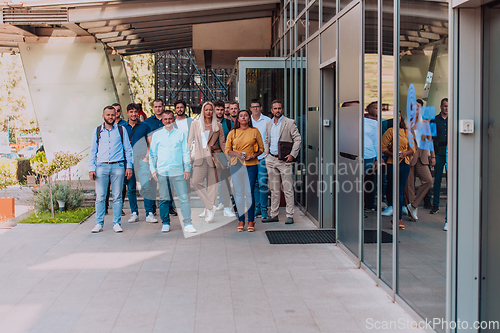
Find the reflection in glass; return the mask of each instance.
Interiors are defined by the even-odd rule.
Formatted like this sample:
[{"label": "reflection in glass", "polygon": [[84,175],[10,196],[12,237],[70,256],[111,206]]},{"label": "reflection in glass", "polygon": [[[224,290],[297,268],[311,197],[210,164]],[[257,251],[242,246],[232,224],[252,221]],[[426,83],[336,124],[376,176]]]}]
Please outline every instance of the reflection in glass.
[{"label": "reflection in glass", "polygon": [[261,99],[262,104],[262,113],[270,117],[271,102],[276,99],[283,100],[284,96],[284,80],[283,82],[284,74],[284,69],[266,69],[259,68],[255,69],[246,69],[246,96],[247,106],[240,105],[241,109],[245,108],[249,111],[250,107],[250,101],[255,98]]},{"label": "reflection in glass", "polygon": [[344,9],[352,0],[340,0],[340,10]]},{"label": "reflection in glass", "polygon": [[[382,18],[384,23],[382,37],[382,45],[383,49],[382,58],[382,85],[381,89],[382,93],[382,134],[386,133],[388,129],[393,127],[394,93],[394,87],[393,83],[394,79],[393,52],[393,32],[394,28],[393,9],[393,0],[383,1],[382,8]],[[386,163],[388,156],[382,155],[384,161],[382,168],[383,173],[382,178],[382,207],[382,232],[392,238],[393,231],[391,222],[392,218],[392,207],[389,211],[388,206],[393,204],[387,202],[387,180],[388,176]],[[393,272],[393,241],[381,244],[380,273],[381,279],[391,287],[393,284],[392,276]],[[379,149],[382,151],[381,145],[382,141],[380,137],[379,144]]]},{"label": "reflection in glass", "polygon": [[405,190],[406,215],[402,218],[407,229],[399,232],[399,293],[421,316],[430,320],[445,317],[446,269],[446,234],[443,230],[446,214],[446,171],[444,166],[446,159],[446,145],[447,109],[442,108],[441,101],[447,97],[448,85],[448,15],[448,2],[418,2],[401,0],[400,59],[399,108],[406,119],[414,144],[415,153],[410,163],[410,173]]},{"label": "reflection in glass", "polygon": [[320,21],[319,12],[319,1],[316,1],[316,3],[310,7],[309,12],[309,25],[308,23],[309,31],[309,36],[310,36],[316,32],[319,28],[319,19]]},{"label": "reflection in glass", "polygon": [[336,15],[336,0],[323,0],[323,13],[322,11],[323,19],[323,23],[326,23]]},{"label": "reflection in glass", "polygon": [[378,163],[374,163],[377,159],[378,145],[378,107],[377,103],[378,95],[378,64],[377,41],[378,34],[377,7],[377,0],[367,0],[365,8],[365,34],[364,93],[364,107],[365,113],[363,121],[364,121],[364,176],[364,226],[365,240],[363,245],[364,263],[376,273],[377,265],[377,248],[378,244],[377,233],[377,207],[376,203],[377,181],[377,169]]}]

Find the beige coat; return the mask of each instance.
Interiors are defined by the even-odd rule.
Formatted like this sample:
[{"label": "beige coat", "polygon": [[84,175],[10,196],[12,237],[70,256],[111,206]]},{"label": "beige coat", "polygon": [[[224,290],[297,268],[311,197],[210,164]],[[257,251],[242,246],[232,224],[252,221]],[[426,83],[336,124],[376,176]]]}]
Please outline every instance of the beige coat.
[{"label": "beige coat", "polygon": [[411,160],[409,164],[410,167],[415,166],[418,160],[420,159],[420,162],[425,165],[429,165],[429,159],[430,157],[434,158],[435,156],[435,152],[433,151],[428,152],[430,151],[424,149],[420,149],[418,146],[417,141],[415,138],[415,128],[411,130],[414,137],[413,143],[414,141],[414,146],[412,149],[414,150],[414,154],[411,156]]},{"label": "beige coat", "polygon": [[195,142],[195,152],[193,165],[198,166],[202,164],[205,157],[210,167],[215,167],[211,155],[211,150],[210,148],[216,145],[218,140],[221,148],[223,152],[225,148],[225,141],[223,129],[221,124],[217,123],[219,130],[215,133],[211,128],[207,142],[207,147],[203,148],[201,137],[201,129],[200,131],[201,122],[198,120],[194,120],[192,124],[189,133],[188,142],[188,146],[192,157],[192,152],[193,142]]},{"label": "beige coat", "polygon": [[[278,141],[288,142],[293,143],[291,154],[296,159],[299,153],[302,139],[299,132],[294,120],[288,118],[283,116],[279,134],[279,137]],[[264,146],[264,156],[267,156],[269,154],[271,138],[271,129],[274,122],[274,117],[266,125],[266,136]]]}]

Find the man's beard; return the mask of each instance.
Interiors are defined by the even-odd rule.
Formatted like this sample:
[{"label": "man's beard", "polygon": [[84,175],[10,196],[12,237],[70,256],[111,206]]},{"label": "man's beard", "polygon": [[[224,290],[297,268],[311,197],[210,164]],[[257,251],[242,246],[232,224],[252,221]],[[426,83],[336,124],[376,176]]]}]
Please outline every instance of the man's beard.
[{"label": "man's beard", "polygon": [[104,119],[105,123],[111,126],[113,126],[115,123],[115,121],[110,122],[106,119]]},{"label": "man's beard", "polygon": [[165,128],[169,130],[173,128],[174,124],[173,123],[171,124],[165,125]]}]

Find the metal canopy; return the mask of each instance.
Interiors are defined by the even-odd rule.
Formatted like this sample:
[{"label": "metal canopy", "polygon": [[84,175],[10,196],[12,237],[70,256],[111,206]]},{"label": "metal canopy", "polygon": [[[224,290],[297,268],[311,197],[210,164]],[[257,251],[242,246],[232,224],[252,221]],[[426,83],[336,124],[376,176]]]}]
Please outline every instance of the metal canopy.
[{"label": "metal canopy", "polygon": [[148,53],[192,47],[192,27],[196,24],[272,17],[272,11],[276,9],[279,0],[225,0],[207,1],[203,0],[117,1],[27,1],[20,4],[14,3],[2,6],[2,20],[0,26],[0,52],[18,52],[18,42],[38,41],[47,37],[92,37],[105,44],[108,50],[116,54],[125,55]]}]

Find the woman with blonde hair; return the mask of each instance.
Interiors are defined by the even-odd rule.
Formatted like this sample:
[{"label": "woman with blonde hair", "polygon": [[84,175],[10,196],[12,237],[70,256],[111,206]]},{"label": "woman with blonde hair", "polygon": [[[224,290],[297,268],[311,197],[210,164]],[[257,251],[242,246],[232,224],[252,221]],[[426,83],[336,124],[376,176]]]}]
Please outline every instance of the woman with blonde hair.
[{"label": "woman with blonde hair", "polygon": [[192,185],[201,200],[205,206],[205,211],[199,216],[204,216],[207,223],[213,220],[216,208],[215,204],[218,190],[217,171],[213,156],[214,151],[225,150],[225,140],[222,125],[218,122],[214,110],[214,106],[212,102],[205,102],[202,107],[200,118],[192,123],[189,133],[188,141],[188,145],[193,163]]}]

